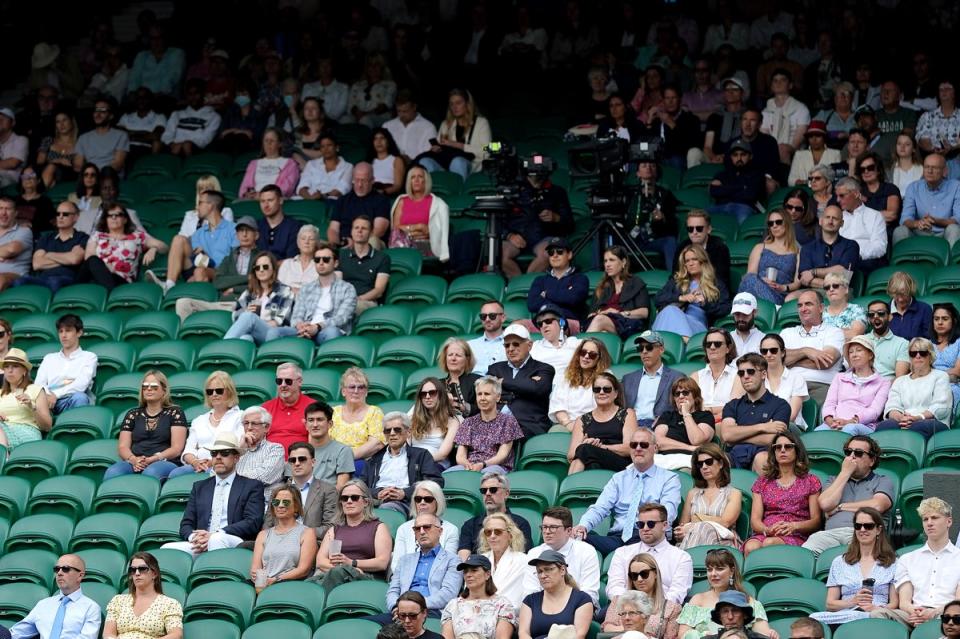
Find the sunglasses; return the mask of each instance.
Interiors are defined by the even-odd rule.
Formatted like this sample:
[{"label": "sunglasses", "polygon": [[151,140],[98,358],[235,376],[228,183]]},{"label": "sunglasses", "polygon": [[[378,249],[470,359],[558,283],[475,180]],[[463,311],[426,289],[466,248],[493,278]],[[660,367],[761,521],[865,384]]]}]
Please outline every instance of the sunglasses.
[{"label": "sunglasses", "polygon": [[867,317],[870,318],[880,317],[884,317],[887,315],[887,311],[868,311],[867,313]]},{"label": "sunglasses", "polygon": [[401,619],[410,620],[415,619],[421,615],[423,611],[416,613],[396,613],[397,618]]},{"label": "sunglasses", "polygon": [[23,173],[20,177],[21,181],[31,180],[35,180],[37,179],[37,175],[32,173]]},{"label": "sunglasses", "polygon": [[224,457],[228,457],[238,455],[238,451],[231,449],[223,450],[210,451],[211,458]]},{"label": "sunglasses", "polygon": [[767,225],[769,229],[775,226],[781,226],[785,223],[783,218],[779,218],[777,219],[771,219],[767,221]]},{"label": "sunglasses", "polygon": [[926,350],[909,350],[908,352],[910,357],[913,358],[922,357],[926,357],[930,352]]},{"label": "sunglasses", "polygon": [[651,446],[650,442],[643,441],[645,442],[630,442],[629,447],[634,450],[638,448],[646,450]]},{"label": "sunglasses", "polygon": [[719,349],[725,345],[725,341],[706,341],[705,345],[707,349]]},{"label": "sunglasses", "polygon": [[649,529],[653,529],[659,524],[664,522],[661,520],[647,520],[645,521],[641,520],[637,522],[637,528],[640,529],[646,528]]},{"label": "sunglasses", "polygon": [[0,338],[2,338],[6,336],[7,334],[6,330],[0,329]]},{"label": "sunglasses", "polygon": [[107,218],[112,219],[126,217],[124,214],[120,213],[108,213],[106,216]]},{"label": "sunglasses", "polygon": [[546,253],[550,256],[564,255],[567,251],[566,249],[554,248],[550,248],[552,249],[547,249]]},{"label": "sunglasses", "polygon": [[717,460],[711,457],[706,459],[699,460],[696,462],[698,467],[712,467]]},{"label": "sunglasses", "polygon": [[704,231],[705,227],[704,225],[699,225],[695,226],[687,226],[687,230],[689,234],[695,232],[699,233]]},{"label": "sunglasses", "polygon": [[255,266],[255,270],[258,271],[268,271],[272,269],[272,265],[270,264],[260,264]]},{"label": "sunglasses", "polygon": [[270,504],[274,507],[289,507],[292,503],[292,499],[272,499]]},{"label": "sunglasses", "polygon": [[306,456],[292,456],[288,457],[288,461],[292,464],[302,463],[306,463],[310,461],[312,457]]},{"label": "sunglasses", "polygon": [[144,390],[159,390],[162,386],[158,383],[142,383],[141,388]]},{"label": "sunglasses", "polygon": [[334,257],[332,256],[315,256],[313,259],[314,263],[329,263],[333,261]]},{"label": "sunglasses", "polygon": [[421,503],[426,503],[430,504],[435,502],[436,498],[432,496],[414,496],[414,502],[418,504]]},{"label": "sunglasses", "polygon": [[277,386],[292,386],[296,380],[292,378],[282,378],[278,377],[274,379]]},{"label": "sunglasses", "polygon": [[757,369],[753,368],[748,368],[744,369],[738,369],[737,373],[739,377],[753,376],[757,373]]},{"label": "sunglasses", "polygon": [[777,347],[761,348],[759,350],[761,355],[765,355],[770,354],[775,355],[779,353],[781,348]]},{"label": "sunglasses", "polygon": [[653,572],[650,568],[636,572],[628,571],[628,575],[631,581],[635,581],[639,579],[645,579]]},{"label": "sunglasses", "polygon": [[137,566],[130,566],[128,570],[129,574],[141,574],[146,573],[150,571],[150,567],[145,565],[139,565]]},{"label": "sunglasses", "polygon": [[675,397],[683,397],[691,395],[691,391],[686,389],[679,389],[673,393],[674,398]]},{"label": "sunglasses", "polygon": [[592,386],[592,390],[594,394],[608,394],[613,392],[614,388],[613,386]]},{"label": "sunglasses", "polygon": [[864,530],[871,531],[877,528],[877,524],[872,522],[866,523],[854,522],[853,526],[855,530],[859,531],[860,530]]},{"label": "sunglasses", "polygon": [[488,494],[493,495],[497,494],[501,487],[494,486],[496,487],[481,487],[479,490],[482,495],[486,495]]},{"label": "sunglasses", "polygon": [[479,313],[479,319],[482,321],[490,320],[494,320],[503,313],[495,312],[493,313]]},{"label": "sunglasses", "polygon": [[774,451],[781,452],[787,452],[795,449],[796,445],[792,443],[786,443],[784,444],[777,444],[770,446]]},{"label": "sunglasses", "polygon": [[94,172],[85,172],[82,177],[91,177],[95,178],[98,177],[98,173]]},{"label": "sunglasses", "polygon": [[867,165],[865,164],[860,167],[861,172],[872,171],[876,171],[877,168],[875,164],[871,164]]},{"label": "sunglasses", "polygon": [[804,212],[805,207],[798,205],[794,205],[784,204],[783,207],[785,210],[789,211]]},{"label": "sunglasses", "polygon": [[535,324],[537,328],[541,328],[546,325],[553,324],[551,323],[557,322],[557,318],[544,318],[544,319],[536,321]]},{"label": "sunglasses", "polygon": [[506,529],[502,529],[496,528],[498,529],[484,529],[484,536],[490,537],[499,536],[506,533]]},{"label": "sunglasses", "polygon": [[641,343],[638,347],[639,352],[650,352],[655,349],[657,345],[653,344],[645,343]]},{"label": "sunglasses", "polygon": [[591,360],[595,360],[599,358],[600,354],[598,351],[590,351],[584,350],[580,352],[580,357],[585,358]]},{"label": "sunglasses", "polygon": [[96,108],[92,111],[95,113],[109,113],[111,109],[105,108]]},{"label": "sunglasses", "polygon": [[856,458],[859,459],[866,455],[872,457],[874,456],[870,451],[866,451],[859,449],[848,448],[843,448],[843,453],[845,457],[852,455]]},{"label": "sunglasses", "polygon": [[225,395],[225,388],[221,387],[219,388],[209,388],[205,389],[206,396],[221,395]]},{"label": "sunglasses", "polygon": [[358,502],[365,498],[361,495],[353,494],[348,495],[341,495],[338,500],[342,503],[351,502]]},{"label": "sunglasses", "polygon": [[53,568],[53,572],[56,573],[64,572],[68,573],[72,571],[80,572],[80,569],[72,566],[64,565],[55,565]]},{"label": "sunglasses", "polygon": [[954,615],[944,614],[940,617],[942,624],[949,624],[960,625],[960,615]]},{"label": "sunglasses", "polygon": [[399,434],[403,432],[403,427],[388,427],[383,429],[384,434]]},{"label": "sunglasses", "polygon": [[835,290],[843,288],[843,284],[838,283],[835,283],[831,284],[826,284],[823,288],[827,291]]},{"label": "sunglasses", "polygon": [[434,397],[438,395],[438,389],[425,389],[420,391],[419,396],[422,398],[430,398]]},{"label": "sunglasses", "polygon": [[435,526],[432,524],[425,524],[421,525],[416,525],[412,526],[413,532],[424,532],[428,531]]}]

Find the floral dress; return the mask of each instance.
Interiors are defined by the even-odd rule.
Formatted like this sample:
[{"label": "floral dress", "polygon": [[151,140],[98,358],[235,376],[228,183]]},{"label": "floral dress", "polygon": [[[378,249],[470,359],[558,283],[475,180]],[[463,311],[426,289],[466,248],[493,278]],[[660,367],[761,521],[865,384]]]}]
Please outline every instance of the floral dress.
[{"label": "floral dress", "polygon": [[[833,559],[826,587],[839,587],[841,599],[851,599],[862,587],[863,578],[859,561],[855,564],[847,564],[842,555]],[[873,606],[883,606],[889,603],[890,584],[894,582],[896,573],[896,564],[885,567],[875,563],[869,576],[875,580],[873,589]],[[818,612],[809,616],[825,624],[834,625],[870,617],[870,612],[850,608],[837,611]]]},{"label": "floral dress", "polygon": [[378,406],[369,406],[362,420],[355,422],[346,422],[343,417],[343,405],[334,407],[333,414],[333,425],[330,431],[330,438],[350,448],[355,448],[367,442],[370,437],[376,437],[384,444],[386,440],[383,434],[383,412]]},{"label": "floral dress", "polygon": [[441,615],[441,624],[451,622],[455,638],[468,633],[474,633],[485,639],[494,639],[498,623],[502,618],[516,627],[517,618],[514,606],[509,600],[499,594],[490,598],[481,600],[458,597],[450,601],[444,608]]},{"label": "floral dress", "polygon": [[854,322],[859,321],[864,325],[864,327],[868,326],[866,315],[862,307],[856,304],[848,303],[846,307],[837,315],[832,315],[828,307],[824,307],[823,318],[823,324],[844,330],[850,327]]},{"label": "floral dress", "polygon": [[96,256],[101,259],[110,271],[130,283],[137,279],[139,261],[146,241],[146,236],[143,231],[137,230],[118,239],[105,232],[96,232]]},{"label": "floral dress", "polygon": [[[808,520],[811,515],[809,507],[809,497],[821,492],[821,483],[815,475],[809,473],[795,479],[793,484],[785,488],[780,485],[776,479],[758,478],[752,486],[752,492],[759,495],[764,506],[763,523],[768,527],[780,522],[795,522]],[[781,537],[786,544],[800,546],[806,541],[808,535],[799,534]],[[756,534],[749,538],[763,542],[766,535]]]},{"label": "floral dress", "polygon": [[107,608],[106,620],[115,622],[117,627],[117,639],[154,639],[164,636],[174,629],[183,628],[183,613],[181,605],[177,600],[161,594],[157,596],[148,608],[139,616],[135,614],[133,606],[133,596],[129,594],[118,594],[108,603]]}]

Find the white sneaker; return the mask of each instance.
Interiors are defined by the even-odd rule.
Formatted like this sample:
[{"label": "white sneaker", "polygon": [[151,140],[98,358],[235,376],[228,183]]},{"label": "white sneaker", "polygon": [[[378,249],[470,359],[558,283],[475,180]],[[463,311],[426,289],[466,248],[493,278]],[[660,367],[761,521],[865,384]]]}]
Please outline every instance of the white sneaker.
[{"label": "white sneaker", "polygon": [[165,281],[161,279],[151,270],[147,270],[144,274],[144,278],[148,281],[157,285],[165,289]]}]

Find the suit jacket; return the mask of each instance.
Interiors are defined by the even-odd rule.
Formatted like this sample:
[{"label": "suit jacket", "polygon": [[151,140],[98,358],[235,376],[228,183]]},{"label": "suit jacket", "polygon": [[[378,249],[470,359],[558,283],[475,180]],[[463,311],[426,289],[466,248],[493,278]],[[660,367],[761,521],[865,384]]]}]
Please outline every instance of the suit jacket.
[{"label": "suit jacket", "polygon": [[[335,485],[329,482],[313,478],[304,508],[302,520],[304,525],[314,528],[318,543],[321,541],[327,530],[333,523],[338,497],[338,493]],[[274,525],[274,518],[271,510],[267,509],[263,526],[264,530]],[[291,477],[287,483],[294,489],[298,490]]]},{"label": "suit jacket", "polygon": [[[686,376],[682,373],[664,365],[658,389],[654,407],[654,415],[658,416],[667,411],[672,409],[672,399],[670,393],[673,383]],[[627,408],[633,408],[636,402],[639,384],[643,374],[642,369],[624,376],[622,381],[625,395],[625,404]]]},{"label": "suit jacket", "polygon": [[[409,500],[412,496],[414,486],[418,481],[431,480],[437,482],[442,488],[444,481],[440,470],[428,450],[407,445],[406,449],[409,485],[404,490],[405,500]],[[381,464],[388,451],[388,447],[386,447],[367,460],[364,469],[364,475],[363,479],[374,495],[377,495],[375,487],[380,477]]]},{"label": "suit jacket", "polygon": [[[235,474],[230,490],[228,505],[228,524],[221,532],[248,540],[254,540],[262,527],[265,507],[264,502],[264,485],[260,481]],[[193,484],[190,496],[181,521],[180,532],[182,540],[189,540],[189,536],[196,530],[206,530],[209,525],[213,504],[213,500],[217,477],[211,477]]]},{"label": "suit jacket", "polygon": [[[488,374],[500,378],[502,382],[502,401],[508,406],[520,425],[526,438],[545,433],[553,426],[548,416],[549,400],[555,374],[555,369],[549,364],[536,360],[531,357],[517,373],[516,378],[508,362],[497,362],[488,367]],[[535,381],[533,377],[540,377]]]},{"label": "suit jacket", "polygon": [[249,270],[252,266],[257,250],[254,248],[251,252],[250,258],[247,262],[247,270],[241,274],[236,267],[236,261],[240,252],[240,248],[235,248],[230,251],[229,256],[221,261],[216,268],[216,273],[213,284],[218,290],[223,291],[231,289],[234,296],[240,296],[248,285],[248,276]]},{"label": "suit jacket", "polygon": [[[462,581],[461,574],[456,570],[460,560],[458,556],[440,547],[433,562],[428,579],[430,595],[426,597],[427,609],[441,611],[450,600],[458,596]],[[410,590],[420,557],[420,552],[413,552],[401,557],[390,581],[386,598],[386,608],[389,612],[394,608],[400,595]]]}]

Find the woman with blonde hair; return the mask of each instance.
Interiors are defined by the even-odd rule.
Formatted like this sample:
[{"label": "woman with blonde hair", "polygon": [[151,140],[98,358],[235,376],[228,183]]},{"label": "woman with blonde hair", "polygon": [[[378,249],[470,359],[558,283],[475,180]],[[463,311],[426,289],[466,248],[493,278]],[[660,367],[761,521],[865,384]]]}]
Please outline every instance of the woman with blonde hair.
[{"label": "woman with blonde hair", "polygon": [[447,507],[443,489],[438,483],[431,480],[423,480],[415,484],[410,502],[410,518],[398,527],[395,536],[391,564],[391,568],[395,571],[401,557],[410,553],[417,552],[417,544],[413,526],[417,516],[423,514],[432,514],[442,520],[442,530],[439,545],[452,554],[457,554],[459,543],[459,527],[451,521],[442,519]]},{"label": "woman with blonde hair", "polygon": [[936,433],[949,429],[953,404],[953,398],[948,374],[944,371],[933,368],[935,353],[933,345],[927,338],[915,337],[909,341],[908,350],[910,361],[910,373],[896,378],[891,386],[884,409],[885,419],[877,424],[876,430],[909,430],[919,433],[927,440]]},{"label": "woman with blonde hair", "polygon": [[[681,606],[666,599],[658,564],[653,555],[646,553],[637,553],[628,561],[627,589],[611,602],[602,625],[603,632],[616,632],[634,630],[642,631],[649,636],[665,639],[677,639],[677,618],[681,611]],[[623,614],[624,610],[630,610],[631,606],[640,611],[638,594],[646,599],[650,609],[642,625],[633,620],[638,615]]]},{"label": "woman with blonde hair", "polygon": [[824,309],[822,320],[823,324],[841,329],[846,342],[854,337],[865,333],[868,325],[865,311],[861,306],[849,302],[850,292],[849,285],[850,277],[847,273],[831,271],[824,276],[824,288],[828,302]]},{"label": "woman with blonde hair", "polygon": [[915,280],[907,272],[897,271],[891,275],[887,285],[887,293],[893,300],[890,310],[890,318],[889,329],[893,334],[908,340],[918,337],[928,337],[932,325],[933,311],[930,305],[917,299],[917,286]]},{"label": "woman with blonde hair", "polygon": [[450,466],[450,458],[454,448],[454,439],[461,421],[450,402],[445,385],[437,377],[427,377],[419,384],[412,410],[410,444],[428,450],[440,467],[445,469]]},{"label": "woman with blonde hair", "polygon": [[351,448],[355,459],[358,463],[357,472],[362,471],[362,461],[376,453],[385,445],[386,440],[383,433],[383,411],[377,406],[368,405],[366,401],[369,388],[369,379],[360,368],[350,367],[342,375],[340,381],[340,390],[345,400],[344,404],[334,407],[330,437],[334,440]]},{"label": "woman with blonde hair", "polygon": [[523,584],[525,575],[529,569],[527,563],[529,559],[525,552],[525,543],[524,536],[511,517],[504,513],[493,513],[484,518],[482,533],[479,543],[479,552],[491,562],[492,568],[493,580],[498,592],[509,600],[516,610],[519,610],[524,594]]},{"label": "woman with blonde hair", "polygon": [[438,128],[437,144],[431,146],[430,150],[415,159],[430,172],[444,169],[459,174],[465,181],[471,173],[480,171],[485,154],[484,149],[493,140],[490,125],[487,119],[479,114],[472,95],[467,89],[455,88],[448,93],[448,110],[445,118]]},{"label": "woman with blonde hair", "polygon": [[908,186],[915,181],[922,179],[923,169],[918,147],[913,137],[906,133],[900,133],[897,137],[888,172],[889,180],[899,189],[900,193],[905,193]]},{"label": "woman with blonde hair", "polygon": [[[196,190],[195,207],[184,214],[183,220],[177,234],[186,238],[190,238],[197,229],[202,225],[197,211],[202,193],[206,191],[222,191],[221,183],[218,177],[210,174],[206,174],[199,177],[196,182]],[[221,212],[222,217],[227,220],[234,221],[234,214],[232,210],[229,206],[225,206]]]},{"label": "woman with blonde hair", "polygon": [[550,395],[548,414],[551,421],[561,426],[566,430],[572,432],[578,419],[596,407],[593,385],[598,376],[609,369],[612,364],[612,358],[605,344],[596,338],[588,337],[579,343],[562,377],[556,380]]},{"label": "woman with blonde hair", "polygon": [[41,141],[40,147],[37,153],[36,164],[43,167],[41,178],[46,189],[50,189],[59,182],[72,181],[78,176],[73,166],[73,160],[76,155],[76,145],[79,131],[75,117],[71,113],[59,108],[54,115],[54,135]]},{"label": "woman with blonde hair", "polygon": [[407,172],[405,192],[396,199],[391,210],[391,233],[389,241],[389,247],[408,247],[417,248],[425,257],[435,257],[444,263],[450,259],[449,242],[449,208],[442,198],[432,193],[432,179],[424,166],[414,166]]},{"label": "woman with blonde hair", "polygon": [[47,396],[42,387],[34,384],[30,376],[32,366],[25,352],[18,348],[10,348],[4,355],[1,363],[3,372],[2,383],[0,387],[0,444],[9,450],[23,443],[42,440],[41,432],[49,432],[53,422]]},{"label": "woman with blonde hair", "polygon": [[476,360],[471,348],[467,341],[456,337],[450,337],[445,340],[438,354],[437,363],[438,367],[447,374],[443,380],[449,400],[457,414],[464,418],[475,414],[480,411],[476,404],[475,383],[481,376],[472,372],[476,364]]},{"label": "woman with blonde hair", "polygon": [[170,478],[193,473],[204,473],[209,472],[211,456],[207,448],[215,442],[221,434],[232,433],[240,442],[243,438],[244,430],[241,424],[242,412],[238,405],[238,395],[231,377],[227,372],[219,370],[211,373],[207,378],[204,385],[205,397],[204,404],[210,410],[196,417],[191,423],[181,460],[183,465],[170,473]]},{"label": "woman with blonde hair", "polygon": [[312,224],[304,224],[297,233],[297,241],[298,255],[284,260],[280,263],[278,274],[278,280],[290,287],[295,298],[304,285],[317,280],[318,276],[314,261],[314,254],[320,238],[320,230]]},{"label": "woman with blonde hair", "polygon": [[798,278],[799,248],[795,237],[792,218],[778,207],[767,212],[767,233],[762,243],[758,243],[751,252],[748,262],[747,272],[742,279],[738,292],[749,292],[759,299],[764,299],[778,305],[783,303],[788,292],[799,289],[801,285]]},{"label": "woman with blonde hair", "polygon": [[715,270],[705,250],[697,245],[690,245],[682,250],[678,269],[656,296],[655,302],[658,312],[652,329],[673,332],[687,338],[697,333],[703,332],[718,319],[729,314],[731,306],[729,293],[724,283],[717,278]]}]

